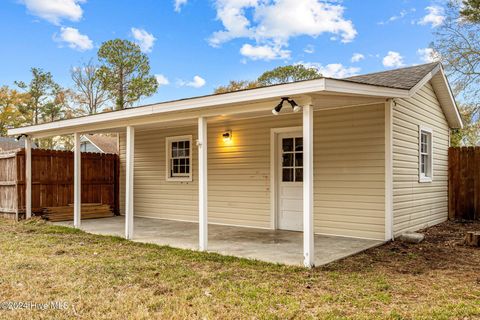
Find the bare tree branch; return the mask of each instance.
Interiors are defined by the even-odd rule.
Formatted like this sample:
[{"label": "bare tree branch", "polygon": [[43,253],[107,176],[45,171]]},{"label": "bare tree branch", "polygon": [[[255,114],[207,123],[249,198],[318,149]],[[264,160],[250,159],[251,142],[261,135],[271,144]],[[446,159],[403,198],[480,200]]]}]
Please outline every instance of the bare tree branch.
[{"label": "bare tree branch", "polygon": [[94,114],[100,111],[110,99],[108,92],[103,87],[96,73],[98,68],[91,60],[79,67],[72,68],[71,73],[71,77],[74,83],[75,91],[75,99],[78,104],[84,108],[88,114]]}]

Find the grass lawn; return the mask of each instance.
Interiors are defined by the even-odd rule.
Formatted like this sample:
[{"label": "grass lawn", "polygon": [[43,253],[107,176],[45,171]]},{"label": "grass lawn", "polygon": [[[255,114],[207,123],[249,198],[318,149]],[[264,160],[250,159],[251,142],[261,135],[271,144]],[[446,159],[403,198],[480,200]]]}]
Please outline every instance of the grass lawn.
[{"label": "grass lawn", "polygon": [[0,310],[0,319],[73,318],[85,319],[216,318],[242,319],[269,318],[311,318],[334,319],[342,318],[415,319],[469,319],[480,318],[480,249],[465,247],[460,243],[465,230],[480,230],[480,223],[460,225],[448,222],[426,230],[426,241],[418,245],[391,243],[321,268],[309,270],[191,251],[130,242],[120,238],[92,235],[73,229],[49,225],[36,221],[17,223],[0,218],[0,303],[10,301],[45,303],[52,301],[64,301],[69,304],[65,310],[39,309]]}]

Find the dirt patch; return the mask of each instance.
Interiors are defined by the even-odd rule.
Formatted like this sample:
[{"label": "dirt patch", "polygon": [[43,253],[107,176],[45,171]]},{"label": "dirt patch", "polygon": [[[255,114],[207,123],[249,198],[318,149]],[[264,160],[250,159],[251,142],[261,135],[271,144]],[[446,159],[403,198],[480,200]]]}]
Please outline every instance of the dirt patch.
[{"label": "dirt patch", "polygon": [[326,270],[333,270],[338,268],[351,271],[358,271],[365,267],[366,262],[372,267],[382,267],[391,272],[396,273],[416,274],[436,270],[461,270],[462,272],[469,271],[480,272],[480,249],[473,247],[465,246],[464,241],[466,231],[480,231],[480,222],[451,222],[449,221],[420,231],[419,232],[425,234],[425,240],[418,244],[412,244],[399,241],[393,241],[379,247],[371,249],[363,253],[332,264],[325,267]]}]

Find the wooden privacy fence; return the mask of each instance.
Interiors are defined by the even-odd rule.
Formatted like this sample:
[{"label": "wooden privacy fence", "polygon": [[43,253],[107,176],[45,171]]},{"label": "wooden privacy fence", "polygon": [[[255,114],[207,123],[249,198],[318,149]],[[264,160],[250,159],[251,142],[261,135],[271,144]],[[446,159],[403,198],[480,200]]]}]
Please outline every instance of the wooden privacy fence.
[{"label": "wooden privacy fence", "polygon": [[480,147],[451,147],[449,150],[449,219],[454,220],[467,220],[480,219]]},{"label": "wooden privacy fence", "polygon": [[[32,211],[37,214],[45,207],[54,207],[67,206],[73,203],[74,160],[73,152],[36,149],[32,149]],[[117,154],[82,153],[81,160],[81,203],[98,203],[110,205],[115,213],[119,213],[119,158]],[[23,216],[25,212],[25,149],[19,149],[12,152],[0,153],[0,212],[4,215],[10,215]]]}]

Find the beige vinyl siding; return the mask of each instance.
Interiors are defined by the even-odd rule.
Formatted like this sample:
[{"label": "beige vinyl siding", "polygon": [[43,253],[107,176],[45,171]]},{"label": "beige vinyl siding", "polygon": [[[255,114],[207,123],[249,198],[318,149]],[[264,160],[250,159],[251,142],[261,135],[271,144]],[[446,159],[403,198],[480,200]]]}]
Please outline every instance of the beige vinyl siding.
[{"label": "beige vinyl siding", "polygon": [[[270,129],[276,127],[301,126],[301,114],[273,117],[239,120],[226,123],[208,123],[208,173],[209,223],[265,228],[271,228],[270,197]],[[163,130],[136,131],[135,140],[135,203],[135,215],[139,216],[188,221],[198,221],[198,150],[193,142],[193,181],[185,183],[165,181],[165,137],[192,134],[195,142],[197,127],[183,127]],[[222,134],[225,130],[232,130],[232,144],[227,144],[223,141]],[[121,148],[122,160],[124,159],[124,138],[122,138]],[[121,177],[122,202],[124,193],[124,181]],[[122,176],[124,176],[124,165],[122,165]]]},{"label": "beige vinyl siding", "polygon": [[[416,94],[412,98],[396,100],[393,109],[393,198],[394,220],[394,234],[397,235],[407,231],[417,230],[446,220],[448,216],[448,162],[449,128],[445,117],[430,83],[428,83]],[[429,183],[419,183],[419,129],[420,125],[433,129],[433,181]]]},{"label": "beige vinyl siding", "polygon": [[[270,136],[271,128],[302,126],[301,114],[276,116],[248,119],[222,124],[210,124],[208,132],[208,169],[209,221],[215,223],[271,228],[270,185]],[[226,130],[232,130],[232,141],[230,145],[223,142],[222,133]]]},{"label": "beige vinyl siding", "polygon": [[[180,127],[160,130],[156,129],[144,131],[136,130],[135,134],[134,183],[134,211],[137,216],[189,221],[198,221],[198,175],[197,166],[198,152],[195,144],[197,131],[196,127]],[[192,144],[191,148],[193,165],[193,182],[166,181],[166,157],[165,150],[167,137],[183,136],[192,134]],[[125,138],[121,136],[121,182],[121,203],[124,208],[124,159],[125,149],[124,144]]]},{"label": "beige vinyl siding", "polygon": [[[314,117],[315,232],[338,235],[380,239],[384,237],[384,104],[378,105],[320,111],[315,112]],[[270,162],[271,128],[302,127],[301,114],[292,114],[213,123],[208,124],[208,175],[209,223],[265,228],[272,228]],[[198,172],[197,149],[193,148],[193,181],[188,183],[165,182],[165,138],[169,136],[192,134],[195,142],[197,127],[185,127],[172,129],[137,131],[135,145],[135,215],[178,220],[198,221],[198,199],[197,176]],[[230,144],[223,142],[222,133],[231,129],[233,138]],[[124,137],[122,137],[121,149],[122,169],[124,165]],[[121,195],[123,200],[124,189],[122,177]]]},{"label": "beige vinyl siding", "polygon": [[385,211],[385,145],[384,114],[385,104],[328,110],[314,113],[314,189],[315,199],[314,206],[315,232],[327,234],[378,239],[384,239]]}]

